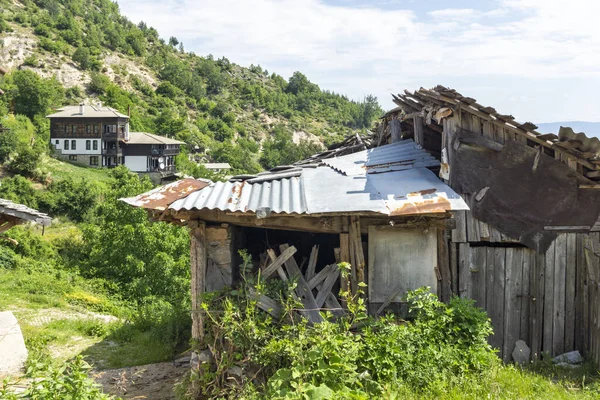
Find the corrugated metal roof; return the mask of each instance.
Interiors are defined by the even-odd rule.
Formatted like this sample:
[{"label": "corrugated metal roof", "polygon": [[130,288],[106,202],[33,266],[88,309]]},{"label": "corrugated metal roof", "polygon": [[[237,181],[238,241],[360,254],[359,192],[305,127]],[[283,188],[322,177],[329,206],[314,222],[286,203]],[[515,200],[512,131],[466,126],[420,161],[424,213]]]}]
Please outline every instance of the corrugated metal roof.
[{"label": "corrugated metal roof", "polygon": [[[233,212],[259,212],[293,214],[364,213],[377,213],[387,215],[407,215],[427,213],[442,213],[448,211],[469,209],[462,198],[424,166],[432,166],[440,164],[412,141],[405,141],[398,144],[390,145],[345,156],[331,160],[336,167],[327,165],[308,168],[296,168],[268,173],[240,182],[216,182],[172,203],[169,208],[175,210],[217,210]],[[126,199],[131,205],[137,202]]]},{"label": "corrugated metal roof", "polygon": [[200,210],[205,209],[212,210],[216,209],[224,211],[239,212],[256,212],[260,209],[267,209],[275,213],[298,214],[305,213],[307,209],[304,186],[300,177],[293,177],[252,184],[247,181],[243,182],[217,182],[212,184],[204,189],[194,192],[184,199],[179,200],[171,204],[170,208],[176,210]]},{"label": "corrugated metal roof", "polygon": [[231,169],[231,167],[229,163],[203,163],[199,165],[201,165],[206,168],[209,169]]},{"label": "corrugated metal roof", "polygon": [[46,226],[50,225],[51,221],[51,217],[34,209],[32,209],[24,205],[15,203],[11,201],[4,199],[0,199],[0,214],[11,216],[23,220],[35,222]]},{"label": "corrugated metal roof", "polygon": [[421,167],[432,167],[439,166],[440,162],[424,150],[412,140],[404,140],[396,143],[367,150],[340,157],[322,160],[326,165],[349,176],[360,175],[365,173],[377,173],[393,171],[397,171]]}]

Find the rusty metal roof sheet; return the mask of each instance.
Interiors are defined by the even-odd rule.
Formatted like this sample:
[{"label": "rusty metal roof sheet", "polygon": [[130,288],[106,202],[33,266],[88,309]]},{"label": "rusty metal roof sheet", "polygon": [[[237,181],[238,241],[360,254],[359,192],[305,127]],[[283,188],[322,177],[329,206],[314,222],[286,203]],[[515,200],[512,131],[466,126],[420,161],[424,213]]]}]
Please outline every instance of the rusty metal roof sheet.
[{"label": "rusty metal roof sheet", "polygon": [[340,157],[322,160],[324,163],[334,169],[347,175],[360,175],[365,173],[377,173],[402,170],[421,167],[433,167],[441,165],[438,161],[412,140],[404,140],[396,143],[367,150]]},{"label": "rusty metal roof sheet", "polygon": [[0,214],[2,214],[17,218],[22,220],[35,222],[45,226],[49,226],[52,220],[51,217],[46,214],[30,208],[24,205],[15,203],[11,201],[4,199],[0,199]]},{"label": "rusty metal roof sheet", "polygon": [[192,193],[210,185],[211,181],[207,180],[186,178],[152,190],[134,197],[121,199],[123,201],[134,206],[148,209],[159,210],[165,210],[175,201],[186,197]]},{"label": "rusty metal roof sheet", "polygon": [[[328,160],[333,164],[307,168],[290,168],[286,170],[267,173],[241,181],[217,182],[195,189],[184,184],[180,187],[172,184],[125,201],[136,206],[164,210],[168,202],[172,210],[217,210],[235,212],[298,214],[355,213],[377,213],[387,215],[410,215],[428,213],[443,213],[447,211],[469,209],[463,199],[425,167],[440,164],[426,152],[411,141],[405,141],[400,143],[381,147]],[[179,192],[187,188],[184,194]]]}]

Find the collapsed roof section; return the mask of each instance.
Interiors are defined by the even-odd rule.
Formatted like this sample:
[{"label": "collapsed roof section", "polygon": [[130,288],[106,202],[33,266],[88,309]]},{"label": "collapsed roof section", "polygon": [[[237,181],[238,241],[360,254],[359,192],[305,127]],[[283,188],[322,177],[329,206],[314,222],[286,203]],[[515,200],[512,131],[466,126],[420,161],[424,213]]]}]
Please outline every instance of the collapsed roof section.
[{"label": "collapsed roof section", "polygon": [[[568,158],[578,162],[584,167],[592,171],[600,171],[600,140],[596,137],[591,138],[582,133],[575,133],[571,128],[563,127],[558,134],[543,134],[535,130],[539,127],[530,122],[520,123],[516,121],[512,115],[501,114],[492,107],[480,105],[475,99],[464,96],[453,89],[439,85],[432,89],[421,88],[413,92],[405,90],[404,94],[393,95],[393,100],[399,107],[389,111],[382,117],[385,118],[402,110],[403,114],[402,119],[408,122],[415,116],[423,117],[426,123],[425,128],[438,131],[430,122],[434,121],[441,125],[442,119],[449,116],[457,107],[461,107],[461,109],[493,123],[498,126],[509,129],[525,138],[531,146],[539,145],[565,155]],[[390,135],[390,132],[378,132],[377,141],[383,141],[382,136]]]},{"label": "collapsed roof section", "polygon": [[[449,211],[469,209],[464,200],[427,168],[438,167],[440,163],[410,139],[393,144],[334,158],[327,161],[299,166],[278,167],[255,176],[246,175],[233,177],[229,182],[216,182],[196,190],[189,189],[188,183],[175,183],[136,197],[122,200],[132,205],[157,210],[187,211],[216,210],[238,213],[254,213],[260,218],[272,214],[290,214],[316,216],[331,214],[374,214],[396,216],[445,213]],[[180,196],[174,194],[184,191]]]}]

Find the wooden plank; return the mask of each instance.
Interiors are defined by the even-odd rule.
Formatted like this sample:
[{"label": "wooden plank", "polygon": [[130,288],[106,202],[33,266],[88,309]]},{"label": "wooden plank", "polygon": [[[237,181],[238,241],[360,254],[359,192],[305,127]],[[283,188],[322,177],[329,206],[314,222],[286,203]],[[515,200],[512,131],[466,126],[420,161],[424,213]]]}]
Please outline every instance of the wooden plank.
[{"label": "wooden plank", "polygon": [[469,243],[460,243],[458,249],[458,293],[459,297],[464,298],[471,298],[471,293],[468,291],[470,287],[470,281],[469,266],[468,261],[470,257],[470,251],[471,249]]},{"label": "wooden plank", "polygon": [[[279,266],[276,270],[279,276],[282,281],[287,282],[288,278],[282,266]],[[274,250],[272,249],[267,249],[267,253],[271,261],[271,262],[275,262],[276,259],[277,261],[277,256]]]},{"label": "wooden plank", "polygon": [[531,298],[531,283],[533,276],[532,277],[534,270],[533,265],[535,261],[535,251],[527,248],[522,248],[523,255],[522,274],[520,289],[521,289],[520,299],[521,315],[520,330],[519,339],[524,340],[531,347],[531,338],[529,329],[530,327],[532,303]]},{"label": "wooden plank", "polygon": [[486,247],[473,247],[470,249],[469,266],[470,281],[472,286],[470,291],[472,299],[476,301],[476,305],[484,309],[486,308],[486,285],[487,255]]},{"label": "wooden plank", "polygon": [[577,235],[574,233],[566,233],[566,269],[565,292],[565,321],[564,325],[565,329],[565,351],[570,351],[575,350],[574,344],[575,340],[575,310],[576,288],[577,247]]},{"label": "wooden plank", "polygon": [[[343,262],[351,263],[349,241],[349,237],[348,233],[340,233],[340,261]],[[348,279],[342,276],[341,279],[341,287],[345,292],[348,288]]]},{"label": "wooden plank", "polygon": [[467,234],[466,219],[466,215],[467,211],[455,211],[454,214],[454,218],[456,221],[456,228],[452,230],[452,242],[457,243],[462,243],[467,242]]},{"label": "wooden plank", "polygon": [[390,121],[391,133],[391,143],[395,143],[401,140],[401,125],[400,120],[394,118]]},{"label": "wooden plank", "polygon": [[[297,295],[304,304],[305,310],[303,310],[303,314],[308,318],[310,322],[315,323],[322,322],[322,318],[320,314],[313,294],[297,265],[295,260],[293,257],[284,262],[285,267],[290,279],[296,279],[297,283],[295,291]],[[282,244],[279,251],[284,252],[289,247],[287,244]]]},{"label": "wooden plank", "polygon": [[458,244],[451,242],[449,247],[450,251],[450,260],[451,282],[451,286],[453,296],[458,296]]},{"label": "wooden plank", "polygon": [[544,293],[545,271],[545,254],[533,252],[534,263],[533,265],[534,269],[533,278],[531,281],[531,291],[533,308],[532,309],[530,330],[531,338],[531,348],[532,360],[537,360],[541,359],[542,349],[542,344],[544,309]]},{"label": "wooden plank", "polygon": [[276,301],[263,294],[258,294],[251,286],[248,290],[249,297],[257,301],[257,306],[264,311],[268,313],[275,318],[278,319],[283,315],[283,309],[281,305]]},{"label": "wooden plank", "polygon": [[553,322],[554,316],[553,312],[554,302],[554,280],[555,274],[554,269],[556,240],[551,243],[551,244],[547,250],[544,259],[545,259],[544,302],[543,332],[542,339],[542,352],[552,353],[553,339]]},{"label": "wooden plank", "polygon": [[553,336],[552,355],[558,355],[564,353],[565,349],[565,289],[567,252],[566,249],[566,234],[559,234],[556,240],[554,274],[555,272],[554,283],[553,314]]},{"label": "wooden plank", "polygon": [[504,332],[502,358],[504,362],[511,362],[511,355],[515,342],[520,338],[521,312],[521,282],[523,274],[523,248],[506,248],[505,269],[505,299],[504,322]]},{"label": "wooden plank", "polygon": [[438,267],[441,277],[440,285],[441,301],[446,302],[450,300],[452,292],[451,285],[451,276],[448,243],[445,230],[437,229],[437,246],[438,252],[437,257],[438,263]]},{"label": "wooden plank", "polygon": [[488,316],[491,315],[491,312],[494,305],[494,288],[495,284],[494,269],[494,247],[485,247],[486,261],[486,311],[488,312]]},{"label": "wooden plank", "polygon": [[326,266],[320,271],[310,280],[307,283],[311,290],[315,288],[323,282],[331,272],[335,269],[337,269],[337,265],[336,264],[332,264]]},{"label": "wooden plank", "polygon": [[[493,248],[493,272],[494,278],[492,306],[490,316],[494,330],[494,334],[490,337],[490,342],[492,346],[498,349],[502,352],[504,335],[504,317],[505,295],[505,263],[506,248]],[[488,261],[488,269],[489,267],[489,259]]]},{"label": "wooden plank", "polygon": [[[261,272],[262,277],[265,279],[269,278],[272,274],[282,267],[283,264],[296,253],[297,249],[293,246],[288,248],[277,257],[276,256],[275,260],[262,271]],[[267,252],[272,251],[273,253],[273,249],[268,249]],[[271,257],[274,253],[270,254]]]},{"label": "wooden plank", "polygon": [[365,280],[365,263],[364,252],[362,242],[360,225],[360,221],[359,217],[353,216],[350,219],[350,226],[349,237],[351,242],[352,248],[355,254],[356,266],[356,271],[357,283],[360,282],[366,283]]},{"label": "wooden plank", "polygon": [[202,299],[205,289],[205,277],[207,264],[206,241],[206,226],[204,221],[191,220],[188,225],[190,232],[190,257],[191,279],[192,337],[200,346],[204,337],[204,329],[203,314],[201,308]]},{"label": "wooden plank", "polygon": [[392,301],[398,296],[402,294],[402,292],[403,286],[401,285],[395,289],[386,297],[384,301],[381,305],[377,310],[375,314],[375,316],[379,316]]},{"label": "wooden plank", "polygon": [[319,291],[315,300],[317,308],[321,308],[330,294],[332,289],[336,282],[339,276],[339,270],[335,264],[333,264],[334,268],[331,271],[327,276],[319,290]]},{"label": "wooden plank", "polygon": [[[467,238],[468,242],[480,242],[481,240],[479,229],[479,222],[473,215],[471,211],[466,211]],[[467,203],[467,204],[472,205],[474,200],[474,195],[470,194],[464,194],[463,197]]]},{"label": "wooden plank", "polygon": [[576,234],[576,272],[575,295],[575,314],[574,329],[575,333],[574,342],[574,349],[580,349],[584,355],[585,353],[585,347],[584,340],[585,334],[583,330],[584,283],[585,260],[583,254],[583,234]]},{"label": "wooden plank", "polygon": [[315,271],[317,262],[319,247],[319,245],[314,245],[311,251],[311,252],[306,272],[305,276],[306,280],[310,280],[315,274]]},{"label": "wooden plank", "polygon": [[424,146],[424,135],[423,118],[419,116],[414,116],[413,118],[414,130],[414,138],[415,142],[421,146]]}]

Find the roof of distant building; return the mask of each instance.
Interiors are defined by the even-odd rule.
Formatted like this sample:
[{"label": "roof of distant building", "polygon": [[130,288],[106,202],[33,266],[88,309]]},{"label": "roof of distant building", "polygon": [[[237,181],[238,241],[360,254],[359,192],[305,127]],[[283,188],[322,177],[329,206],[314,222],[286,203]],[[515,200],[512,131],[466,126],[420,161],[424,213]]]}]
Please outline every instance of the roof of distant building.
[{"label": "roof of distant building", "polygon": [[121,113],[115,109],[107,106],[91,105],[83,105],[83,113],[81,113],[81,106],[77,105],[75,106],[66,106],[59,109],[54,113],[47,116],[47,118],[105,118],[110,117],[129,118],[129,116]]},{"label": "roof of distant building", "polygon": [[169,145],[173,144],[177,144],[181,145],[186,143],[184,142],[170,138],[162,136],[144,132],[129,132],[129,140],[123,142],[129,144],[165,144]]},{"label": "roof of distant building", "polygon": [[216,169],[231,169],[231,167],[229,163],[203,163],[199,165],[201,165],[206,168],[211,170]]}]

